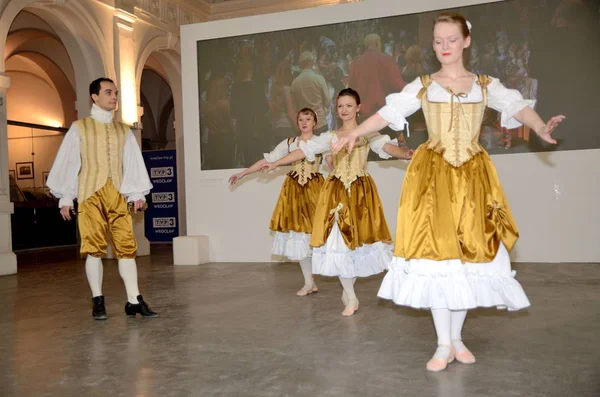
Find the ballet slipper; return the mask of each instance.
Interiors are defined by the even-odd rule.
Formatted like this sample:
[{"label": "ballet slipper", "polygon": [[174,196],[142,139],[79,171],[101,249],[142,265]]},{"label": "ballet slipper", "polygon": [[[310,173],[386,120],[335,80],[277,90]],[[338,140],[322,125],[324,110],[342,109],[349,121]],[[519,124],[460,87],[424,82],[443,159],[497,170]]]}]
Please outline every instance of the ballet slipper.
[{"label": "ballet slipper", "polygon": [[318,288],[317,288],[316,284],[313,283],[312,286],[305,286],[297,292],[297,296],[306,296],[312,293],[314,293],[318,292]]},{"label": "ballet slipper", "polygon": [[[345,291],[343,291],[341,299],[344,305],[344,306],[348,306],[348,299],[347,295]],[[357,303],[356,305],[356,309],[357,311],[359,307],[359,303]]]},{"label": "ballet slipper", "polygon": [[448,364],[454,361],[455,357],[455,353],[452,346],[443,345],[439,345],[433,357],[430,359],[426,365],[427,370],[433,372],[437,372],[442,371],[446,369]]},{"label": "ballet slipper", "polygon": [[342,313],[343,316],[351,316],[355,314],[359,307],[359,303],[358,299],[348,299],[348,303],[345,308],[345,309]]},{"label": "ballet slipper", "polygon": [[456,360],[464,364],[472,364],[476,362],[475,358],[471,351],[467,348],[461,340],[452,340],[452,345],[455,352],[455,356]]}]

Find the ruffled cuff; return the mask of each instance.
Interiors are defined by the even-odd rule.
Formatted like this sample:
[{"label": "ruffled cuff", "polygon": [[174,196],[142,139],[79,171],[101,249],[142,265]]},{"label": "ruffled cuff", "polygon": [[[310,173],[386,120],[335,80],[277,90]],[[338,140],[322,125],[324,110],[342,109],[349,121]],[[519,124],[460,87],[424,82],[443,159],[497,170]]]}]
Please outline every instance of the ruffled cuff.
[{"label": "ruffled cuff", "polygon": [[501,118],[500,123],[502,127],[509,129],[514,129],[522,126],[521,122],[514,118],[515,115],[524,108],[528,106],[534,109],[536,101],[534,100],[529,100],[524,99],[515,101],[508,106],[505,110],[501,112]]},{"label": "ruffled cuff", "polygon": [[[388,143],[393,144],[394,141],[387,135],[381,135],[370,139],[370,146],[371,150],[377,154],[380,158],[385,159],[389,159],[393,157],[383,150],[384,146]],[[397,139],[395,143],[397,146]]]},{"label": "ruffled cuff", "polygon": [[265,160],[269,162],[270,163],[272,163],[278,160],[279,160],[280,157],[276,156],[274,153],[264,153],[263,155]]},{"label": "ruffled cuff", "polygon": [[142,193],[133,193],[127,197],[127,201],[130,202],[141,200],[145,202],[146,200],[145,195]]},{"label": "ruffled cuff", "polygon": [[392,106],[388,104],[379,110],[378,113],[382,118],[388,122],[390,128],[395,131],[401,131],[408,127],[408,123],[405,117]]},{"label": "ruffled cuff", "polygon": [[69,196],[64,196],[59,199],[58,207],[61,208],[65,206],[69,206],[71,207],[74,205],[73,200],[73,198]]}]

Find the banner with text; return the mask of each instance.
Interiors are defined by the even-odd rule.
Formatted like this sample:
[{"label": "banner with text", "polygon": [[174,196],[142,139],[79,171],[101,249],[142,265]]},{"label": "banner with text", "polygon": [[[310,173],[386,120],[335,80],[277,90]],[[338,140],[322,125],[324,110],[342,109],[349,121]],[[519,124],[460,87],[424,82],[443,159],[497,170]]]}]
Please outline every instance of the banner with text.
[{"label": "banner with text", "polygon": [[143,152],[144,160],[153,185],[153,189],[147,199],[148,207],[145,212],[145,236],[151,242],[171,242],[173,238],[179,236],[178,223],[177,184],[176,165],[176,150],[156,150]]}]

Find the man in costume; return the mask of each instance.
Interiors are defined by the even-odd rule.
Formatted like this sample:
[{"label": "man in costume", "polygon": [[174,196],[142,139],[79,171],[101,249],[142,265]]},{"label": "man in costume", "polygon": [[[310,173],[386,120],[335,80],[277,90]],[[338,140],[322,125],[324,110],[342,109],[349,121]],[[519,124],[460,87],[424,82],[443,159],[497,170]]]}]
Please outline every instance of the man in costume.
[{"label": "man in costume", "polygon": [[108,232],[110,233],[121,276],[127,292],[126,314],[132,316],[139,314],[145,317],[155,317],[159,315],[150,309],[139,292],[136,263],[137,244],[133,231],[133,223],[130,211],[137,213],[145,204],[145,197],[153,187],[150,181],[136,138],[127,126],[113,119],[113,113],[117,107],[118,90],[112,79],[100,78],[91,83],[89,92],[93,102],[90,116],[74,122],[65,136],[48,177],[47,184],[52,194],[59,199],[60,212],[64,220],[70,220],[74,213],[73,200],[78,199],[77,217],[81,240],[80,254],[86,258],[86,274],[93,297],[92,317],[97,320],[107,319],[104,297],[102,292],[103,267],[101,258],[107,254]]}]

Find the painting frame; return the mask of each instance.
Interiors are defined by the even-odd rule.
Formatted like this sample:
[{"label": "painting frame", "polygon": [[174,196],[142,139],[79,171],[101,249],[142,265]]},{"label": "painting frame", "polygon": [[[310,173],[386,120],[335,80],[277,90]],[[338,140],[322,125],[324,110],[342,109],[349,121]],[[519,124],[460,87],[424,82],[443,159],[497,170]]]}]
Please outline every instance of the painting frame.
[{"label": "painting frame", "polygon": [[25,180],[34,179],[35,172],[34,169],[34,163],[32,162],[19,162],[15,163],[16,174],[17,180]]},{"label": "painting frame", "polygon": [[45,188],[49,187],[47,185],[47,181],[50,171],[45,171],[42,173],[43,181],[43,187]]}]

